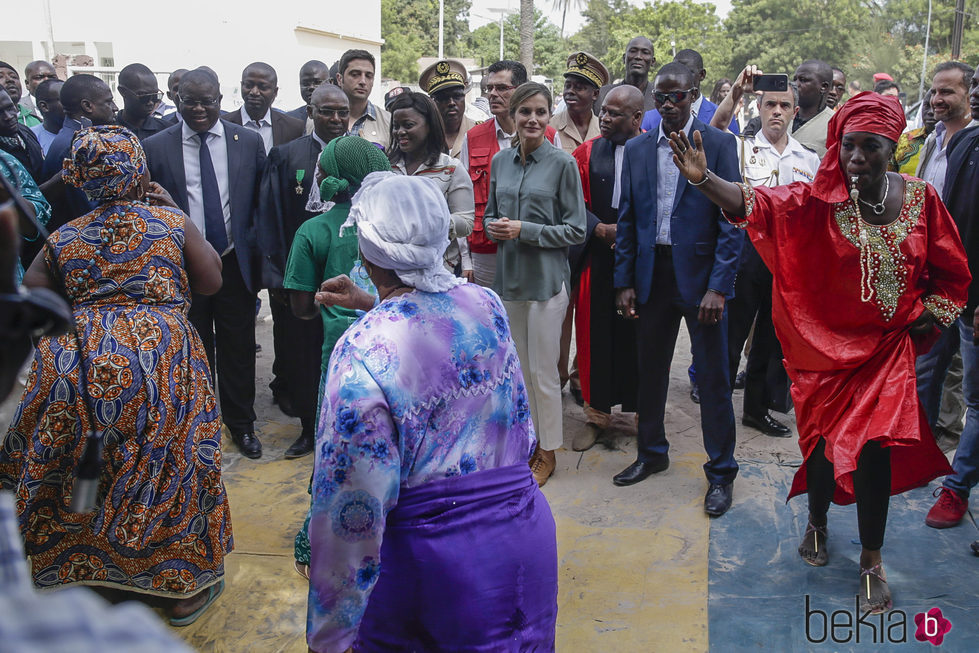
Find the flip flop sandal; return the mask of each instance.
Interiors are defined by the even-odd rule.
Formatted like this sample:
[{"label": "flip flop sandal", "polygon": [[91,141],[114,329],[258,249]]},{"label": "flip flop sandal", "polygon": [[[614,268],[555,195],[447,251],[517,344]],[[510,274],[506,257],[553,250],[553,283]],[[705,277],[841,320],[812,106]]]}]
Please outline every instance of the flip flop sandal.
[{"label": "flip flop sandal", "polygon": [[[818,567],[825,566],[828,562],[828,549],[826,545],[826,541],[828,538],[828,532],[827,525],[817,527],[808,522],[805,533],[803,537],[803,543],[813,533],[817,534],[813,539],[815,554],[815,558],[811,559],[802,553],[802,548],[800,544],[799,551],[800,556],[809,565]],[[818,535],[822,535],[825,543],[821,551],[818,544],[819,539]]]},{"label": "flip flop sandal", "polygon": [[169,620],[170,625],[178,627],[188,626],[194,623],[211,605],[223,592],[225,587],[225,581],[222,580],[206,589],[209,594],[203,605],[193,612],[186,616],[178,618],[172,616]]},{"label": "flip flop sandal", "polygon": [[[868,569],[861,568],[860,579],[859,608],[861,612],[869,612],[873,614],[879,614],[891,610],[893,605],[887,581],[883,578],[881,562]],[[883,585],[876,594],[872,593],[870,576],[876,577]],[[886,602],[881,603],[886,593]]]}]

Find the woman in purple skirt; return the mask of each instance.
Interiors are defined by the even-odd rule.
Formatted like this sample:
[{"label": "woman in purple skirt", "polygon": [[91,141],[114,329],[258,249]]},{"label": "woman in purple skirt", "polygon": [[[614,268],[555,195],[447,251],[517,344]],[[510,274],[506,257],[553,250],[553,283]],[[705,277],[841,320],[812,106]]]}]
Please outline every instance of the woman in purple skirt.
[{"label": "woman in purple skirt", "polygon": [[[350,328],[337,343],[330,362],[317,435],[310,531],[311,558],[307,637],[310,649],[318,653],[353,651],[553,651],[557,608],[557,559],[554,518],[527,465],[536,443],[520,366],[501,299],[491,291],[450,275],[440,262],[448,242],[449,212],[442,193],[429,179],[375,173],[367,177],[353,201],[347,228],[356,225],[364,268],[378,291],[379,303]],[[356,307],[371,308],[374,298],[355,296],[352,281],[326,281],[324,287],[339,288]],[[320,292],[318,300],[336,302]]]}]

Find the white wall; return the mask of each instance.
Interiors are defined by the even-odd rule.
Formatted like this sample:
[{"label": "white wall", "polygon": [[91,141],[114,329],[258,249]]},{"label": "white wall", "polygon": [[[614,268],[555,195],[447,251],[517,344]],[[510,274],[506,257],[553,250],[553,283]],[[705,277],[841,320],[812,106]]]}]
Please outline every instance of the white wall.
[{"label": "white wall", "polygon": [[[335,0],[317,3],[306,0],[276,0],[264,3],[217,3],[204,0],[170,0],[125,8],[118,4],[98,1],[79,3],[75,0],[39,0],[34,11],[25,6],[9,13],[0,25],[0,58],[20,69],[32,59],[49,59],[57,53],[93,55],[97,66],[101,64],[100,58],[111,57],[116,68],[138,61],[159,72],[208,65],[219,74],[226,110],[241,105],[238,89],[242,68],[254,61],[263,61],[273,66],[278,74],[280,91],[275,106],[288,111],[301,103],[297,70],[309,59],[320,59],[329,65],[350,48],[365,49],[373,54],[380,69],[380,0],[358,0],[355,11],[349,11],[350,3]],[[377,85],[371,99],[379,103],[384,95]],[[43,7],[45,3],[51,7],[50,29]],[[47,44],[52,36],[56,44],[55,52],[49,54]]]}]

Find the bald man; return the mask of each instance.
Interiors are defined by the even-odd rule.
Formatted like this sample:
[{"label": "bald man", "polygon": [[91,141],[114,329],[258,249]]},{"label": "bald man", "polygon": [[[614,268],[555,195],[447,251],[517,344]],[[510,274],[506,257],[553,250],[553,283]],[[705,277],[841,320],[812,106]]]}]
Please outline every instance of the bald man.
[{"label": "bald man", "polygon": [[323,335],[322,323],[315,308],[298,317],[290,310],[286,294],[282,289],[286,263],[293,239],[300,225],[320,212],[306,209],[319,155],[328,142],[346,133],[349,110],[348,96],[337,86],[324,82],[310,94],[307,114],[314,127],[312,133],[271,150],[262,180],[257,230],[259,246],[265,257],[263,264],[263,283],[270,289],[275,357],[273,372],[276,381],[273,391],[281,408],[298,416],[302,424],[302,434],[285,453],[285,458],[298,458],[311,453],[313,447],[316,404],[320,373],[320,357],[312,355],[322,347]]},{"label": "bald man", "polygon": [[118,89],[123,99],[123,108],[118,111],[116,118],[117,123],[133,132],[141,141],[167,128],[167,123],[152,114],[163,96],[159,88],[156,76],[148,67],[140,63],[134,63],[126,66],[121,70],[118,79]]},{"label": "bald man", "polygon": [[167,82],[168,89],[166,93],[167,98],[172,102],[172,110],[165,110],[165,114],[162,119],[168,126],[176,124],[182,120],[179,105],[179,83],[182,76],[188,72],[188,69],[180,68],[170,73]]},{"label": "bald man", "polygon": [[36,117],[44,119],[37,106],[37,89],[42,82],[49,80],[57,80],[58,78],[56,71],[53,65],[47,61],[41,60],[30,62],[25,68],[25,83],[28,93],[21,98],[20,105],[28,110]]},{"label": "bald man", "polygon": [[240,86],[243,103],[241,109],[224,115],[223,119],[255,131],[262,137],[267,155],[274,146],[283,145],[303,135],[304,131],[303,122],[271,107],[278,94],[277,74],[271,66],[263,62],[256,62],[248,65],[243,71]]},{"label": "bald man", "polygon": [[599,115],[600,136],[582,144],[573,152],[582,181],[588,221],[586,239],[583,245],[573,247],[570,253],[573,278],[587,280],[587,283],[575,282],[576,323],[578,367],[586,420],[585,428],[575,434],[571,447],[577,452],[589,449],[610,423],[612,406],[621,404],[623,412],[635,412],[638,391],[637,370],[636,323],[617,317],[613,282],[614,250],[621,185],[621,173],[625,143],[639,134],[644,111],[644,93],[632,85],[620,85],[610,90],[605,97]]},{"label": "bald man", "polygon": [[300,91],[304,104],[286,113],[290,116],[305,122],[305,135],[313,133],[313,121],[308,117],[307,108],[309,104],[314,90],[326,82],[332,82],[334,78],[330,74],[330,69],[324,62],[317,60],[310,60],[301,67],[299,73],[299,81]]}]

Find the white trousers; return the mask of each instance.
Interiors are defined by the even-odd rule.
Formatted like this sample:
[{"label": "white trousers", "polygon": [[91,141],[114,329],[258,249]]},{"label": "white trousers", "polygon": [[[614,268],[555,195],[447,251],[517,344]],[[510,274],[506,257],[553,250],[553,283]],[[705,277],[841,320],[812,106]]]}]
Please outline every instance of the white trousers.
[{"label": "white trousers", "polygon": [[569,294],[563,285],[561,291],[553,297],[544,301],[503,301],[509,317],[511,330],[521,365],[533,421],[541,450],[554,451],[563,445],[562,401],[558,367],[561,328],[569,301]]},{"label": "white trousers", "polygon": [[471,252],[474,276],[474,281],[483,287],[492,288],[493,282],[495,277],[497,253],[483,253]]}]

